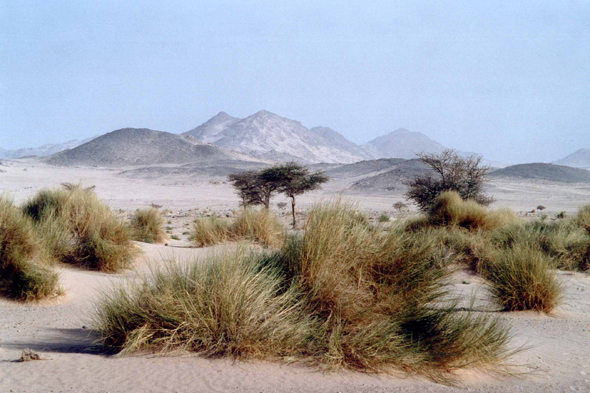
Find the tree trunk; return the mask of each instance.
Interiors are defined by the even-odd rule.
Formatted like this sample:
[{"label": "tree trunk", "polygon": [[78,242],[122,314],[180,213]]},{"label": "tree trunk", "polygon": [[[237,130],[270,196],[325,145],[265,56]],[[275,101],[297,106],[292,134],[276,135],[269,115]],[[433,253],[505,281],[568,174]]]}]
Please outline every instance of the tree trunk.
[{"label": "tree trunk", "polygon": [[295,204],[295,197],[293,196],[290,198],[292,199],[291,203],[292,205],[292,209],[293,225],[293,229],[295,229],[296,225],[296,221]]},{"label": "tree trunk", "polygon": [[270,192],[269,192],[265,194],[264,199],[264,206],[266,210],[269,210],[270,204]]}]

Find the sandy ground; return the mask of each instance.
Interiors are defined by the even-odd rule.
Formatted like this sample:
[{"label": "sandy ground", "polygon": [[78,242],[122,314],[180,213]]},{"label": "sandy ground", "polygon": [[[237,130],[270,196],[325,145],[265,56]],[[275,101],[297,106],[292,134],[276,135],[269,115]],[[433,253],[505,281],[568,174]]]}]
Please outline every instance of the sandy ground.
[{"label": "sandy ground", "polygon": [[[171,210],[166,219],[169,232],[179,236],[181,240],[169,240],[168,246],[137,243],[144,253],[135,261],[134,270],[115,275],[64,267],[60,267],[61,281],[67,295],[58,299],[29,305],[0,299],[0,392],[163,392],[448,392],[465,390],[479,392],[553,392],[590,391],[590,276],[582,274],[558,273],[566,289],[564,301],[551,316],[534,313],[497,313],[512,326],[514,346],[526,345],[527,349],[516,354],[510,360],[523,375],[511,376],[469,371],[462,374],[459,387],[449,387],[420,379],[350,373],[325,373],[295,365],[254,362],[235,362],[179,354],[165,357],[144,354],[136,356],[116,357],[103,352],[90,328],[94,302],[100,292],[115,284],[148,272],[151,265],[162,265],[173,260],[186,262],[205,257],[209,253],[224,250],[228,246],[203,249],[189,248],[186,231],[195,214],[229,214],[239,206],[231,188],[220,179],[198,179],[166,178],[151,180],[125,178],[113,170],[52,168],[32,162],[13,162],[0,167],[0,190],[20,203],[43,187],[54,187],[63,182],[82,182],[86,185],[96,185],[97,193],[114,208],[129,211],[155,203]],[[489,188],[498,200],[497,205],[525,213],[539,205],[547,206],[546,214],[551,215],[560,211],[574,212],[579,206],[590,202],[590,188],[586,185],[563,185],[520,182],[494,182]],[[299,204],[303,210],[315,201],[341,194],[358,202],[361,208],[373,214],[393,213],[391,204],[402,199],[401,195],[359,195],[346,192],[347,180],[328,185],[323,191],[302,197]],[[454,276],[453,289],[464,294],[466,299],[473,295],[477,298],[476,309],[489,311],[495,308],[485,301],[486,287],[478,277],[462,272]],[[38,352],[43,360],[17,363],[25,347]]]}]

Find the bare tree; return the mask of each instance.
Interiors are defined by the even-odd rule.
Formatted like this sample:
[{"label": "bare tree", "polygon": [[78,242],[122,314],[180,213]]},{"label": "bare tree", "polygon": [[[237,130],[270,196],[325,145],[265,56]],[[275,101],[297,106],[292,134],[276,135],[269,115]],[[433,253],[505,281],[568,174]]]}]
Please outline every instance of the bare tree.
[{"label": "bare tree", "polygon": [[495,200],[491,197],[487,196],[482,192],[486,177],[491,167],[481,164],[482,157],[475,155],[464,157],[460,156],[453,150],[448,149],[439,154],[420,153],[419,157],[432,171],[405,182],[409,188],[406,194],[407,198],[413,200],[422,211],[427,211],[433,204],[437,196],[444,191],[457,191],[463,200],[470,199],[487,206]]}]

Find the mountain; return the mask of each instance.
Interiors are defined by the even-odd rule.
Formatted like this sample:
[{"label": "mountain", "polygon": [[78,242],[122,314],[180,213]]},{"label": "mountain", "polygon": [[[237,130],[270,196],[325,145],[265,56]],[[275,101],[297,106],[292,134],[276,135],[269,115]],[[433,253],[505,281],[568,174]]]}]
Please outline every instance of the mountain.
[{"label": "mountain", "polygon": [[241,120],[241,119],[233,117],[222,111],[203,124],[191,130],[184,133],[194,136],[197,139],[207,143],[213,143],[222,138],[219,134],[232,125]]},{"label": "mountain", "polygon": [[566,166],[543,163],[533,163],[529,164],[522,164],[510,166],[490,173],[489,177],[498,177],[533,180],[541,180],[561,182],[571,183],[580,182],[590,182],[590,171],[583,169]]},{"label": "mountain", "polygon": [[310,130],[297,121],[288,119],[264,110],[243,119],[238,120],[222,112],[200,126],[182,135],[190,134],[204,141],[209,141],[222,148],[252,155],[263,159],[278,160],[292,160],[313,163],[325,162],[330,163],[349,163],[358,161],[369,157],[364,151],[335,131],[322,127]]},{"label": "mountain", "polygon": [[398,158],[411,159],[416,158],[416,153],[426,152],[427,153],[439,153],[446,149],[444,146],[419,132],[413,132],[403,128],[400,128],[386,135],[375,138],[362,146],[368,153],[375,158]]},{"label": "mountain", "polygon": [[130,166],[164,164],[179,164],[239,159],[246,160],[253,160],[243,155],[225,151],[215,146],[203,143],[189,135],[183,136],[175,134],[147,129],[125,128],[108,133],[78,147],[57,153],[44,159],[48,164],[69,166],[76,165],[103,166]]},{"label": "mountain", "polygon": [[554,164],[563,165],[574,167],[583,168],[590,168],[590,149],[582,148],[571,154],[561,159],[554,162]]},{"label": "mountain", "polygon": [[72,140],[64,143],[58,144],[48,144],[35,148],[23,148],[15,150],[10,150],[0,149],[0,158],[14,159],[29,156],[48,156],[67,149],[71,149],[93,140],[96,137],[94,137],[83,140]]}]

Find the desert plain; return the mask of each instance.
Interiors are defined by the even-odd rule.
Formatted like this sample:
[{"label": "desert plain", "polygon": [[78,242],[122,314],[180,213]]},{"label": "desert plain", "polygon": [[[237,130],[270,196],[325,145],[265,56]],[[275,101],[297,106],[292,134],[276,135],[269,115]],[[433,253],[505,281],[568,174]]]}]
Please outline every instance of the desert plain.
[{"label": "desert plain", "polygon": [[[96,300],[101,292],[116,284],[131,280],[171,261],[182,263],[191,262],[237,246],[233,244],[201,248],[194,247],[188,239],[191,223],[197,217],[214,214],[231,216],[240,210],[238,200],[225,175],[151,174],[147,177],[124,168],[53,167],[32,159],[3,161],[0,176],[0,191],[20,204],[44,187],[58,187],[65,182],[96,186],[96,194],[121,216],[126,217],[139,208],[161,205],[169,235],[176,235],[180,240],[169,239],[165,244],[136,243],[141,250],[131,270],[115,275],[62,266],[58,268],[65,295],[36,303],[22,303],[0,298],[0,392],[377,392],[555,392],[590,391],[590,276],[583,273],[559,272],[558,277],[565,287],[563,301],[550,315],[534,312],[500,312],[489,300],[485,283],[478,277],[466,271],[457,272],[449,285],[469,303],[469,298],[475,297],[474,311],[496,313],[511,326],[513,349],[521,349],[508,359],[506,370],[466,370],[459,373],[453,387],[417,377],[349,372],[325,372],[296,364],[204,358],[194,354],[176,353],[163,355],[150,353],[120,356],[108,352],[99,343],[92,327],[92,316]],[[540,212],[530,213],[540,204],[547,208],[541,213],[550,218],[559,212],[574,213],[580,206],[590,203],[590,184],[553,182],[528,179],[492,178],[485,190],[496,198],[493,208],[509,208],[525,217],[539,217]],[[386,213],[395,220],[400,215],[391,205],[404,199],[403,190],[365,192],[351,186],[364,175],[336,177],[321,189],[298,198],[298,210],[303,214],[313,203],[338,197],[353,201],[372,218]],[[277,207],[275,203],[287,200],[275,196],[271,209],[289,224],[289,211]],[[24,349],[29,349],[40,355],[41,360],[18,362]]]}]

